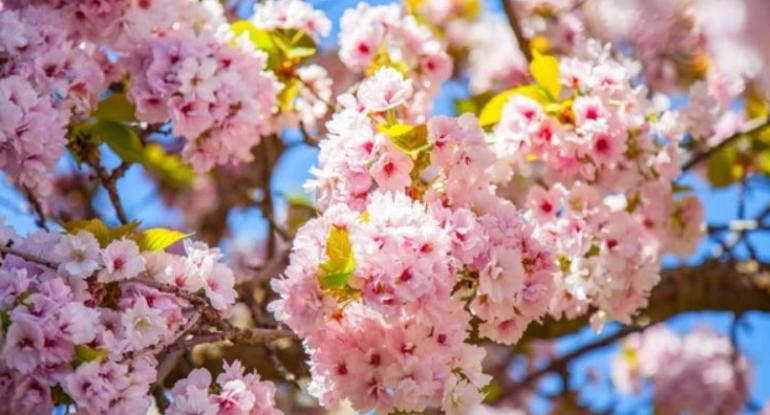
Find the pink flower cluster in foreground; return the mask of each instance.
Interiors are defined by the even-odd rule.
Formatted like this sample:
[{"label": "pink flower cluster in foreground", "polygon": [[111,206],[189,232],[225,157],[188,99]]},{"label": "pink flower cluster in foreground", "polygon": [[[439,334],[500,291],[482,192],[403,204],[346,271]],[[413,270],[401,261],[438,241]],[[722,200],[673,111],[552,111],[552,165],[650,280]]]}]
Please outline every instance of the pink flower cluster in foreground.
[{"label": "pink flower cluster in foreground", "polygon": [[[609,319],[630,322],[659,280],[661,254],[670,251],[685,254],[693,250],[702,233],[703,210],[696,198],[680,197],[672,183],[680,173],[678,114],[655,107],[643,88],[634,86],[632,67],[611,57],[608,49],[595,45],[582,57],[559,61],[556,93],[547,104],[526,93],[512,95],[503,109],[501,121],[488,133],[474,116],[414,118],[408,108],[418,86],[413,74],[392,66],[379,67],[352,92],[339,97],[340,108],[327,125],[329,133],[321,143],[320,163],[307,187],[315,192],[323,215],[309,222],[298,232],[286,277],[272,284],[280,298],[270,305],[277,317],[304,338],[313,374],[312,392],[327,407],[347,398],[357,410],[416,411],[435,406],[451,413],[465,413],[482,399],[481,389],[489,379],[478,370],[484,352],[468,344],[470,321],[477,318],[479,335],[497,342],[515,344],[529,324],[548,316],[573,318],[590,312],[597,328]],[[378,44],[365,40],[369,21],[374,20],[389,31],[395,9],[359,7],[343,26],[343,60],[351,38],[361,45]],[[529,180],[527,196],[513,204],[502,185],[515,176]],[[339,240],[348,252],[342,255]]]},{"label": "pink flower cluster in foreground", "polygon": [[[199,242],[184,241],[184,256],[158,251],[141,251],[133,240],[125,238],[100,243],[94,235],[85,230],[65,235],[40,231],[20,238],[10,228],[3,226],[0,230],[0,241],[20,255],[6,254],[0,269],[0,315],[2,319],[2,349],[0,353],[0,396],[12,412],[30,414],[50,414],[55,404],[74,404],[80,414],[130,414],[145,413],[151,404],[150,387],[156,380],[156,355],[178,340],[184,331],[200,317],[200,307],[178,292],[187,292],[191,296],[200,291],[213,309],[225,313],[235,302],[234,277],[229,268],[220,262],[221,253]],[[208,401],[207,414],[273,414],[272,385],[263,383],[254,375],[243,376],[239,364],[235,362],[219,379],[223,392]],[[201,397],[189,391],[189,387],[179,385],[174,391],[182,390],[175,404],[178,408],[199,406]]]}]

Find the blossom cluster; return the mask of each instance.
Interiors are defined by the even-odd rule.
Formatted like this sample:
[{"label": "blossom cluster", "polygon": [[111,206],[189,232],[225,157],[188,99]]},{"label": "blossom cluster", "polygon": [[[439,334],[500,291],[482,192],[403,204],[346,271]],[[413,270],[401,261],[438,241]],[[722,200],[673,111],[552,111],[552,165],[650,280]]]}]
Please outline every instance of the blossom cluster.
[{"label": "blossom cluster", "polygon": [[[302,59],[290,58],[280,63],[284,66],[276,72],[280,81],[284,82],[282,94],[286,102],[281,103],[279,120],[273,122],[280,126],[296,127],[299,123],[303,128],[314,130],[318,128],[319,121],[331,112],[332,90],[333,81],[325,67],[317,63],[310,63],[302,66],[298,66]],[[255,6],[253,15],[249,20],[255,27],[273,33],[277,33],[279,37],[293,39],[307,37],[317,44],[320,38],[328,35],[331,30],[331,22],[322,11],[314,9],[310,4],[300,0],[285,0],[277,1],[272,0],[264,2],[258,2]]]},{"label": "blossom cluster", "polygon": [[736,352],[728,337],[716,334],[706,329],[697,329],[685,335],[678,335],[664,325],[656,325],[640,333],[629,336],[623,343],[621,352],[612,361],[612,379],[615,386],[622,394],[638,393],[644,384],[651,384],[655,391],[653,404],[660,414],[700,413],[711,412],[721,414],[739,413],[747,396],[749,371],[747,359]]},{"label": "blossom cluster", "polygon": [[394,67],[409,77],[412,81],[415,92],[411,97],[407,107],[414,117],[430,113],[431,99],[438,91],[442,83],[450,77],[452,72],[452,62],[443,45],[426,26],[419,24],[414,16],[407,14],[405,9],[399,5],[373,6],[360,2],[356,8],[346,10],[341,19],[341,29],[339,37],[340,57],[343,63],[352,71],[371,74],[381,67]]},{"label": "blossom cluster", "polygon": [[647,89],[633,84],[634,69],[609,56],[609,49],[595,46],[585,58],[568,58],[559,62],[560,84],[555,90],[561,91],[561,97],[554,97],[557,103],[544,105],[535,97],[516,94],[504,106],[502,118],[494,133],[495,148],[505,158],[512,161],[514,172],[531,176],[533,169],[539,167],[546,183],[561,183],[568,188],[582,181],[603,192],[626,194],[626,208],[661,245],[663,250],[685,253],[692,250],[700,235],[701,209],[695,199],[676,200],[672,195],[672,182],[680,175],[679,144],[683,137],[679,113],[656,108],[646,97]]},{"label": "blossom cluster", "polygon": [[[179,339],[198,319],[200,305],[191,299],[199,292],[204,293],[201,299],[220,312],[226,312],[235,302],[234,277],[229,268],[220,262],[221,253],[198,242],[185,241],[184,255],[148,250],[141,251],[136,242],[126,236],[109,240],[101,231],[95,234],[83,229],[67,235],[40,231],[24,237],[17,236],[12,229],[4,226],[0,230],[0,242],[11,250],[5,254],[0,271],[0,314],[3,319],[0,357],[1,395],[11,410],[21,413],[51,413],[54,405],[74,404],[81,413],[145,413],[152,402],[148,389],[155,382],[157,361],[154,356]],[[267,394],[257,394],[260,405],[270,405]]]},{"label": "blossom cluster", "polygon": [[290,30],[296,30],[309,35],[316,40],[323,36],[327,36],[331,29],[331,23],[324,13],[321,11],[314,9],[312,5],[301,0],[269,0],[255,5],[254,13],[250,20],[254,22],[256,26],[269,30],[277,29]]},{"label": "blossom cluster", "polygon": [[[305,340],[313,376],[311,390],[323,405],[330,406],[346,398],[359,410],[375,409],[383,414],[396,410],[421,411],[428,407],[441,407],[450,413],[459,413],[482,398],[479,390],[490,379],[480,371],[484,350],[466,343],[469,333],[469,316],[463,309],[463,301],[453,294],[459,263],[452,258],[452,236],[424,206],[402,193],[374,193],[363,214],[339,203],[325,211],[323,216],[306,224],[297,236],[285,278],[273,281],[273,288],[281,297],[270,305],[276,316]],[[346,257],[337,260],[354,265],[352,269],[338,269],[328,262],[347,250]]]},{"label": "blossom cluster", "polygon": [[[535,83],[512,90],[501,105],[501,117],[492,131],[485,131],[489,116],[434,117],[426,120],[412,118],[407,108],[418,87],[393,64],[377,68],[351,92],[338,97],[339,108],[327,126],[329,133],[320,145],[319,165],[307,187],[315,193],[322,216],[299,229],[285,277],[273,284],[280,297],[271,306],[277,317],[304,338],[311,360],[315,394],[325,406],[348,398],[357,410],[419,410],[428,407],[467,411],[477,399],[480,375],[462,368],[463,377],[450,377],[444,388],[408,388],[404,381],[414,379],[397,342],[371,342],[369,333],[382,333],[377,338],[403,337],[406,323],[418,333],[413,344],[432,344],[434,334],[454,330],[444,356],[430,361],[450,372],[476,352],[466,347],[468,321],[477,322],[479,336],[509,345],[520,339],[528,325],[547,316],[572,318],[591,312],[598,328],[608,319],[630,322],[660,279],[660,256],[665,252],[690,253],[701,236],[702,207],[696,198],[679,196],[673,183],[681,172],[678,147],[683,135],[677,113],[656,107],[643,87],[635,86],[635,65],[612,58],[609,50],[591,42],[580,57],[558,60],[537,55],[530,77]],[[516,176],[527,182],[526,197],[510,197],[506,185]],[[366,21],[373,10],[361,5],[349,18]],[[351,373],[355,379],[372,379],[365,386],[348,382]],[[454,391],[467,376],[462,399]],[[340,254],[340,234],[350,255]],[[414,407],[414,393],[426,394]],[[410,357],[419,356],[420,346],[410,350]],[[353,38],[365,45],[363,34]],[[357,23],[358,32],[369,26]]]},{"label": "blossom cluster", "polygon": [[72,117],[81,118],[87,115],[98,100],[98,95],[105,86],[105,78],[99,61],[100,55],[92,51],[83,50],[78,44],[79,40],[70,23],[49,7],[43,6],[0,11],[0,167],[21,186],[39,194],[48,194],[51,190],[47,177],[63,154],[66,128]]},{"label": "blossom cluster", "polygon": [[[264,70],[267,58],[265,54],[257,51],[240,50],[229,46],[210,32],[177,31],[160,38],[153,38],[132,57],[135,64],[129,95],[137,106],[137,115],[140,120],[155,123],[171,120],[173,133],[187,139],[182,155],[198,171],[207,171],[216,165],[233,161],[246,162],[252,159],[251,148],[258,143],[261,135],[271,131],[270,118],[279,86],[273,76]],[[240,44],[246,44],[242,38]]]},{"label": "blossom cluster", "polygon": [[[273,115],[281,85],[266,67],[268,56],[256,49],[246,36],[234,37],[218,2],[183,0],[160,2],[139,2],[120,0],[92,2],[42,0],[31,2],[6,2],[0,14],[0,79],[4,82],[1,116],[2,167],[21,185],[42,194],[48,193],[50,187],[45,179],[63,153],[68,125],[86,122],[103,97],[108,84],[128,83],[128,97],[136,107],[136,118],[151,125],[170,122],[173,134],[186,140],[182,156],[199,171],[209,171],[214,165],[251,161],[251,148],[258,144],[260,136],[276,129]],[[259,15],[275,24],[286,25],[286,12],[302,20],[303,28],[316,35],[328,32],[329,20],[302,2],[293,2],[289,10],[265,5]],[[305,113],[319,112],[311,103]],[[315,75],[310,71],[304,75],[310,81]]]},{"label": "blossom cluster", "polygon": [[[254,373],[244,374],[244,368],[238,360],[230,364],[225,361],[223,371],[216,377],[216,385],[212,385],[212,378],[210,372],[205,369],[195,369],[185,378],[176,383],[171,391],[172,405],[167,409],[166,415],[177,415],[200,414],[205,415],[234,414],[257,415],[281,415],[282,412],[274,408],[275,387],[272,383],[261,381],[258,374]],[[216,389],[218,393],[211,393],[212,388]]]}]

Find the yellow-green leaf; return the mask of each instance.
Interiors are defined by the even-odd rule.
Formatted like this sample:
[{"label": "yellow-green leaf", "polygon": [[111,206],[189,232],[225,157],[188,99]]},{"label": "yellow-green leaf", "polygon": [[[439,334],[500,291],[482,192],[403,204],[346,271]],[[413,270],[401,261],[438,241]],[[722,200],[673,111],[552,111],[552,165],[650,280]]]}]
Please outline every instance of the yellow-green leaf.
[{"label": "yellow-green leaf", "polygon": [[319,283],[322,289],[327,290],[340,290],[346,287],[355,268],[355,264],[351,241],[347,229],[335,225],[330,228],[326,243],[326,250],[327,260],[320,265],[319,272]]},{"label": "yellow-green leaf", "polygon": [[111,229],[103,222],[99,219],[91,219],[89,220],[81,220],[64,222],[60,224],[68,233],[74,235],[84,230],[90,233],[95,237],[102,247],[109,245],[112,241],[120,239],[133,233],[139,225],[139,222],[134,221],[124,225]]},{"label": "yellow-green leaf", "polygon": [[488,127],[494,125],[500,121],[504,107],[514,95],[520,95],[525,96],[534,100],[542,105],[548,102],[548,98],[544,94],[544,90],[536,85],[525,85],[504,91],[495,96],[485,105],[480,114],[479,121],[482,127]]},{"label": "yellow-green leaf", "polygon": [[745,108],[747,116],[749,120],[764,118],[770,114],[770,107],[764,94],[760,91],[758,87],[753,84],[750,84],[747,89],[745,95]]},{"label": "yellow-green leaf", "polygon": [[288,208],[287,211],[287,221],[288,230],[291,235],[295,234],[297,230],[309,220],[315,216],[316,210],[309,198],[305,195],[301,193],[296,193],[287,195]]},{"label": "yellow-green leaf", "polygon": [[427,125],[423,124],[416,126],[405,124],[396,124],[390,125],[382,124],[378,126],[378,130],[389,137],[396,146],[414,158],[419,152],[429,148]]},{"label": "yellow-green leaf", "polygon": [[140,251],[160,251],[172,245],[180,240],[190,236],[192,234],[187,234],[173,230],[164,228],[150,228],[136,234],[133,238],[139,247]]},{"label": "yellow-green leaf", "polygon": [[75,346],[75,356],[72,362],[72,366],[76,367],[82,364],[102,359],[108,356],[109,352],[105,349],[96,349],[84,344],[79,344]]},{"label": "yellow-green leaf", "polygon": [[478,116],[485,105],[491,100],[494,95],[490,92],[486,92],[482,94],[476,95],[466,99],[459,99],[454,101],[454,105],[456,114],[471,113]]},{"label": "yellow-green leaf", "polygon": [[135,163],[139,163],[142,161],[143,153],[142,143],[134,130],[127,126],[119,122],[107,119],[98,119],[96,123],[89,127],[90,134],[104,143],[123,160]]},{"label": "yellow-green leaf", "polygon": [[142,165],[156,175],[164,184],[174,189],[184,188],[190,186],[195,176],[193,169],[189,164],[183,162],[178,154],[168,154],[161,145],[153,143],[144,147]]},{"label": "yellow-green leaf", "polygon": [[551,99],[555,101],[559,99],[562,87],[559,78],[559,62],[555,57],[541,54],[537,50],[533,50],[533,59],[530,65],[530,71],[537,84],[545,90]]},{"label": "yellow-green leaf", "polygon": [[756,158],[755,162],[756,168],[757,166],[758,171],[765,175],[770,175],[770,149],[767,149],[760,152]]},{"label": "yellow-green leaf", "polygon": [[122,122],[136,122],[135,107],[127,98],[126,94],[116,92],[111,94],[106,98],[100,102],[93,114],[95,118]]},{"label": "yellow-green leaf", "polygon": [[283,90],[279,93],[278,97],[278,101],[279,107],[282,112],[290,111],[293,107],[294,101],[301,88],[302,84],[297,78],[293,78],[284,86]]},{"label": "yellow-green leaf", "polygon": [[240,36],[244,33],[246,33],[254,46],[259,49],[267,53],[268,57],[268,68],[275,68],[278,60],[279,50],[271,33],[263,29],[257,27],[249,21],[245,20],[241,20],[232,23],[231,30],[236,36]]},{"label": "yellow-green leaf", "polygon": [[736,170],[738,154],[735,147],[726,147],[716,152],[710,156],[707,162],[707,177],[711,184],[716,187],[724,187],[736,182],[742,177],[742,168]]}]

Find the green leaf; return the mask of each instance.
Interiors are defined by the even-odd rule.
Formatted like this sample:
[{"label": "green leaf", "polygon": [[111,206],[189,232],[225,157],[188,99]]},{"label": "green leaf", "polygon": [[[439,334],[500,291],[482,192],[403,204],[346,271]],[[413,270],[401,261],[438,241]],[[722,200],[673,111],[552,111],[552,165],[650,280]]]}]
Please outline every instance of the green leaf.
[{"label": "green leaf", "polygon": [[195,174],[192,168],[189,164],[183,162],[179,156],[175,154],[168,154],[161,145],[153,143],[145,146],[142,161],[143,166],[153,173],[166,185],[174,189],[180,189],[188,187],[192,184]]},{"label": "green leaf", "polygon": [[287,31],[272,33],[272,40],[285,57],[294,60],[300,60],[312,56],[316,53],[316,47],[315,43],[311,37],[300,31],[292,30]]},{"label": "green leaf", "polygon": [[278,102],[281,112],[286,112],[292,110],[295,99],[301,88],[302,84],[297,78],[293,78],[285,85],[283,89],[278,95]]},{"label": "green leaf", "polygon": [[79,344],[75,346],[75,356],[71,364],[75,368],[82,364],[102,359],[108,356],[109,352],[105,349],[95,349],[87,345],[83,344]]},{"label": "green leaf", "polygon": [[7,332],[8,329],[12,323],[9,311],[7,310],[3,310],[5,311],[0,312],[0,322],[2,325],[2,331],[3,333]]},{"label": "green leaf", "polygon": [[707,162],[707,178],[714,187],[724,187],[736,182],[743,176],[743,168],[737,163],[738,153],[735,147],[730,146],[722,149],[711,155]]},{"label": "green leaf", "polygon": [[503,109],[510,99],[515,95],[520,95],[528,97],[543,105],[549,101],[543,89],[536,85],[526,85],[501,92],[486,103],[479,116],[479,122],[482,127],[488,127],[498,123],[502,116]]},{"label": "green leaf", "polygon": [[559,78],[559,62],[555,57],[541,54],[537,51],[533,49],[533,59],[530,65],[530,71],[537,84],[542,87],[553,101],[557,101],[560,96],[562,87]]},{"label": "green leaf", "polygon": [[99,242],[102,247],[104,247],[109,244],[110,238],[110,231],[106,224],[99,219],[92,219],[90,220],[83,220],[63,222],[61,225],[69,234],[74,235],[82,231],[86,231],[92,234]]},{"label": "green leaf", "polygon": [[51,396],[52,402],[56,405],[72,405],[76,402],[66,393],[64,391],[61,385],[57,384],[51,388]]},{"label": "green leaf", "polygon": [[767,117],[770,112],[770,107],[765,96],[762,93],[757,86],[753,84],[748,85],[745,95],[745,109],[747,117],[750,120]]},{"label": "green leaf", "polygon": [[755,164],[758,171],[765,175],[770,175],[770,149],[767,149],[760,152],[755,160]]},{"label": "green leaf", "polygon": [[84,230],[90,233],[95,237],[102,247],[106,247],[111,242],[125,237],[133,233],[139,225],[139,222],[134,221],[124,225],[111,229],[100,219],[91,219],[89,220],[83,220],[63,222],[59,224],[66,230],[68,234],[74,235]]},{"label": "green leaf", "polygon": [[274,40],[274,36],[269,32],[257,27],[249,21],[245,20],[235,21],[231,26],[231,29],[235,36],[240,36],[244,33],[246,33],[254,46],[259,49],[267,53],[268,57],[267,67],[272,69],[276,68],[279,56],[279,49]]},{"label": "green leaf", "polygon": [[383,134],[387,135],[396,146],[414,158],[422,151],[427,149],[431,146],[428,141],[428,130],[426,125],[422,124],[417,126],[413,126],[406,124],[396,124],[392,125],[380,124],[377,128]]},{"label": "green leaf", "polygon": [[289,234],[294,235],[299,228],[316,215],[316,210],[309,198],[304,193],[293,193],[286,196],[288,204],[286,224],[287,223]]},{"label": "green leaf", "polygon": [[503,395],[503,390],[499,382],[493,379],[493,380],[483,387],[481,391],[484,395],[484,402],[489,404],[497,401]]},{"label": "green leaf", "polygon": [[319,283],[322,289],[331,291],[344,290],[353,274],[355,267],[355,262],[352,250],[352,246],[347,229],[336,226],[332,226],[327,237],[326,246],[326,250],[327,260],[319,265]]},{"label": "green leaf", "polygon": [[192,234],[187,234],[173,230],[162,228],[152,228],[136,233],[133,238],[139,247],[140,251],[160,251],[172,245],[180,240],[190,236]]},{"label": "green leaf", "polygon": [[127,98],[126,94],[117,92],[112,94],[100,102],[96,110],[94,111],[93,116],[99,119],[109,120],[121,122],[136,122],[135,107]]},{"label": "green leaf", "polygon": [[491,92],[485,92],[485,93],[473,96],[469,98],[455,100],[454,105],[456,114],[471,113],[478,116],[484,107],[494,96]]},{"label": "green leaf", "polygon": [[143,156],[143,149],[141,141],[135,131],[122,123],[106,119],[99,119],[96,123],[89,127],[89,131],[92,136],[103,142],[124,161],[135,163],[141,163]]}]

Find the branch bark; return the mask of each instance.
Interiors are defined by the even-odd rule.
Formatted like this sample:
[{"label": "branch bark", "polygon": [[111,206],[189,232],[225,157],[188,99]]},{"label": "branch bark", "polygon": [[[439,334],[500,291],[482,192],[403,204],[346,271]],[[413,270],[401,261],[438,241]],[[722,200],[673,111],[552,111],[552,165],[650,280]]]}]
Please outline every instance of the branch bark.
[{"label": "branch bark", "polygon": [[[754,263],[755,267],[735,262],[723,262],[713,259],[696,266],[663,270],[661,283],[654,288],[649,299],[649,306],[640,313],[638,321],[645,323],[653,323],[663,321],[680,313],[703,311],[720,311],[738,313],[753,311],[770,312],[770,263]],[[559,337],[576,331],[588,324],[588,316],[573,320],[555,320],[551,318],[546,319],[543,324],[530,326],[525,335],[526,339]]]},{"label": "branch bark", "polygon": [[683,171],[687,171],[694,167],[701,162],[705,160],[718,151],[730,145],[745,135],[750,135],[770,126],[770,117],[754,120],[748,123],[746,127],[737,132],[733,135],[725,139],[718,144],[704,152],[695,155],[686,163],[682,167]]},{"label": "branch bark", "polygon": [[519,48],[529,64],[532,60],[532,53],[530,48],[529,41],[524,34],[519,18],[516,12],[513,0],[502,0],[503,9],[516,38]]}]

